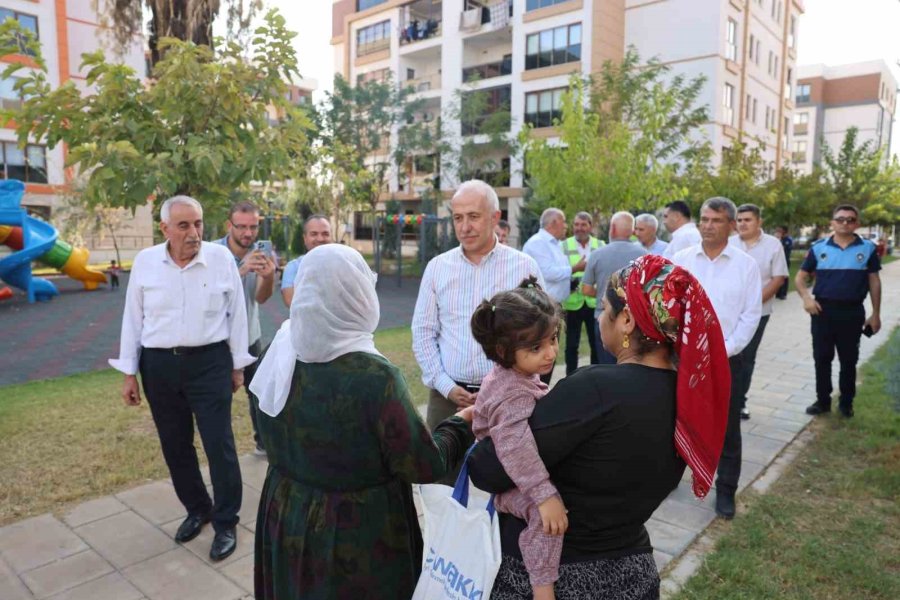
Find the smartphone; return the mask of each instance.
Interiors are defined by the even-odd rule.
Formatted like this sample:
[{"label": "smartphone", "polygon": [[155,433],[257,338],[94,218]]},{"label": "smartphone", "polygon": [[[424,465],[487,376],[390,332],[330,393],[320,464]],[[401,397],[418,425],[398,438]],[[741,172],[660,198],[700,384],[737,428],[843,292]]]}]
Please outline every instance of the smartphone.
[{"label": "smartphone", "polygon": [[263,253],[271,257],[273,254],[273,248],[271,240],[261,240],[256,242],[254,249]]},{"label": "smartphone", "polygon": [[872,325],[866,325],[863,330],[862,333],[867,337],[872,337],[874,334],[874,332],[871,326]]}]

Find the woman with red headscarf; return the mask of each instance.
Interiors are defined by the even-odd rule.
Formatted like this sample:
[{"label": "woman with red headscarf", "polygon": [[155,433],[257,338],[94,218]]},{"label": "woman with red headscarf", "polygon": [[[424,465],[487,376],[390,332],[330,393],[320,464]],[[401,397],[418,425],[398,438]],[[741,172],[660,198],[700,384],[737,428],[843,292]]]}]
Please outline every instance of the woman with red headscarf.
[{"label": "woman with red headscarf", "polygon": [[[690,273],[657,255],[644,256],[613,275],[602,298],[604,309],[599,318],[602,339],[607,350],[616,356],[617,365],[596,365],[581,369],[562,381],[538,403],[529,422],[541,456],[569,512],[569,528],[564,537],[562,556],[555,592],[557,600],[647,600],[659,597],[659,579],[645,522],[679,482],[687,465],[692,470],[694,494],[702,498],[708,493],[723,444],[729,404],[730,374],[721,328],[711,304],[699,283]],[[502,565],[490,597],[494,600],[530,599],[531,587],[518,550],[518,537],[526,526],[522,520],[500,513]],[[470,474],[476,486],[496,494],[512,488],[488,438],[479,443],[470,460]]]}]

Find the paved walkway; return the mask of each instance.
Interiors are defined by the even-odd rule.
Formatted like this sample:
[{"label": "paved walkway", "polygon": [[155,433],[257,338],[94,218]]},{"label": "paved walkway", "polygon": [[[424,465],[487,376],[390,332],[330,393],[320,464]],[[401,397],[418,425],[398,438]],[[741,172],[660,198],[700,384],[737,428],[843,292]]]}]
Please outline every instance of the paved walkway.
[{"label": "paved walkway", "polygon": [[[0,600],[51,598],[55,600],[205,600],[235,600],[252,598],[253,540],[256,507],[266,471],[266,460],[246,455],[240,459],[244,481],[244,500],[236,553],[220,564],[210,564],[207,555],[213,531],[208,526],[200,537],[181,547],[171,539],[184,514],[168,481],[156,481],[113,495],[86,502],[60,515],[46,514],[0,528]],[[776,460],[781,463],[793,452],[784,450],[810,422],[803,408],[814,400],[814,383],[808,320],[795,294],[786,301],[778,303],[760,350],[749,406],[753,418],[743,423],[744,442],[741,490],[756,479]],[[714,519],[714,492],[702,503],[692,496],[687,476],[647,523],[655,549],[656,562],[661,568],[676,560],[670,576],[663,580],[664,591],[675,587],[702,561],[702,552],[684,552]],[[900,322],[900,262],[888,265],[883,273],[885,284],[883,325],[885,334]],[[862,356],[865,361],[887,337],[882,334],[871,339],[863,338]]]},{"label": "paved walkway", "polygon": [[[29,304],[21,293],[9,300],[0,301],[0,386],[62,376],[108,368],[107,359],[118,355],[120,330],[125,293],[129,274],[124,274],[118,291],[113,292],[104,287],[92,292],[85,292],[80,283],[64,277],[53,278],[54,283],[60,288],[61,295],[46,303]],[[398,287],[395,278],[379,283],[378,290],[381,308],[380,329],[408,326],[411,320],[418,290],[419,279],[408,278],[403,280],[403,287]],[[278,294],[261,307],[261,322],[264,342],[269,342],[288,313]]]}]

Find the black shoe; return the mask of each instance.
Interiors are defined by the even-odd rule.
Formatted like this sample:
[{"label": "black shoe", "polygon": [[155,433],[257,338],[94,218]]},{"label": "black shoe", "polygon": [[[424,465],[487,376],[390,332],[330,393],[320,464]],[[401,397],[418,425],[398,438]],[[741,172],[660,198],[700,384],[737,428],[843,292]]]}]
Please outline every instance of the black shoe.
[{"label": "black shoe", "polygon": [[806,414],[813,415],[813,416],[832,412],[830,405],[824,405],[817,401],[805,409]]},{"label": "black shoe", "polygon": [[721,492],[717,492],[716,506],[715,509],[717,515],[727,520],[733,519],[736,513],[735,496],[732,494]]},{"label": "black shoe", "polygon": [[749,410],[745,407],[746,408],[742,408],[740,412],[740,416],[741,420],[748,420],[751,418]]},{"label": "black shoe", "polygon": [[848,406],[840,405],[839,407],[839,411],[841,415],[847,418],[850,418],[854,416],[854,412],[852,406],[853,405]]},{"label": "black shoe", "polygon": [[197,537],[201,531],[204,524],[210,521],[208,515],[189,515],[179,527],[174,538],[176,542],[181,543],[187,542]]},{"label": "black shoe", "polygon": [[236,531],[234,527],[216,533],[212,543],[209,556],[212,561],[220,561],[231,555],[236,550]]}]

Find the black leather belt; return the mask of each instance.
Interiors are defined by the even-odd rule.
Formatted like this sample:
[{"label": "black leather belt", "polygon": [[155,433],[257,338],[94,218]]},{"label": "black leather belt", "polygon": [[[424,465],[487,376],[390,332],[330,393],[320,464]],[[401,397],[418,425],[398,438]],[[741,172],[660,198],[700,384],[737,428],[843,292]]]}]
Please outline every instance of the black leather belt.
[{"label": "black leather belt", "polygon": [[476,393],[480,391],[481,384],[473,384],[458,382],[453,382],[458,386],[462,388],[466,391],[470,393]]},{"label": "black leather belt", "polygon": [[201,346],[182,346],[170,348],[146,348],[144,349],[174,355],[190,355],[202,353],[222,346],[227,346],[227,341],[223,340],[221,341]]}]

